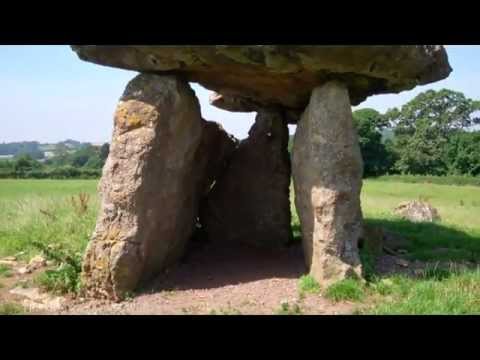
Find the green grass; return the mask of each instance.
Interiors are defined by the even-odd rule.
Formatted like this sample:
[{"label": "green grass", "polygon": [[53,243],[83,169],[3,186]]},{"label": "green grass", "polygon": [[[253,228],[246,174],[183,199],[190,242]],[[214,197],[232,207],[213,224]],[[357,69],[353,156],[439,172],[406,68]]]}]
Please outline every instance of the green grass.
[{"label": "green grass", "polygon": [[0,277],[9,277],[13,276],[12,272],[10,268],[4,265],[0,265]]},{"label": "green grass", "polygon": [[[94,228],[98,206],[98,200],[96,196],[97,180],[0,180],[0,257],[12,255],[25,250],[24,258],[27,259],[40,251],[34,245],[34,241],[45,245],[57,244],[67,249],[77,252],[83,252]],[[82,214],[78,214],[69,197],[76,196],[82,192],[91,194],[87,211]]]},{"label": "green grass", "polygon": [[374,306],[362,313],[380,315],[384,314],[401,315],[424,315],[433,314],[440,315],[444,314],[457,315],[480,314],[480,271],[468,271],[440,278],[413,279],[399,276],[392,277],[392,284],[387,292],[374,289],[381,295],[386,295]]},{"label": "green grass", "polygon": [[318,283],[312,276],[308,275],[303,275],[299,280],[299,285],[298,283],[300,295],[301,294],[303,294],[307,293],[312,294],[316,294],[320,292],[320,286]]},{"label": "green grass", "polygon": [[[410,260],[449,261],[480,261],[480,187],[444,185],[424,183],[403,183],[387,178],[365,180],[362,193],[362,204],[365,221],[371,225],[381,226],[408,238],[411,242],[407,249]],[[98,206],[96,194],[97,180],[0,180],[0,257],[9,256],[25,251],[25,260],[41,251],[34,243],[45,245],[54,244],[67,253],[81,256],[94,228]],[[366,308],[360,313],[390,314],[479,314],[480,276],[476,271],[461,272],[435,268],[428,269],[422,278],[417,279],[395,276],[385,279],[378,279],[373,269],[373,256],[362,253],[363,270],[368,282],[366,285],[352,280],[347,280],[327,289],[325,295],[337,301],[346,300],[355,301]],[[393,209],[401,202],[425,197],[437,208],[442,218],[441,222],[416,224],[401,220],[393,215]],[[55,273],[51,272],[38,280],[44,287],[56,292],[73,291],[76,287],[75,278],[64,268],[59,268]],[[79,216],[69,197],[85,192],[91,195],[87,211]],[[317,293],[320,286],[307,276],[299,279],[299,291]],[[292,195],[292,225],[295,241],[301,241],[299,220],[295,211]],[[299,313],[302,309],[287,304],[280,309],[278,313]],[[8,269],[0,267],[0,274],[8,274]]]},{"label": "green grass", "polygon": [[455,176],[451,175],[447,176],[429,176],[407,175],[391,175],[378,177],[376,179],[383,181],[391,181],[397,183],[411,183],[428,184],[451,185],[455,185],[464,186],[462,185],[480,186],[480,177],[466,176],[460,176],[462,175]]},{"label": "green grass", "polygon": [[343,301],[360,301],[365,297],[363,286],[361,282],[357,280],[353,279],[346,279],[333,284],[328,287],[325,293],[325,297],[332,300],[336,302]]},{"label": "green grass", "polygon": [[20,315],[26,313],[25,309],[20,305],[13,303],[0,303],[0,315]]}]

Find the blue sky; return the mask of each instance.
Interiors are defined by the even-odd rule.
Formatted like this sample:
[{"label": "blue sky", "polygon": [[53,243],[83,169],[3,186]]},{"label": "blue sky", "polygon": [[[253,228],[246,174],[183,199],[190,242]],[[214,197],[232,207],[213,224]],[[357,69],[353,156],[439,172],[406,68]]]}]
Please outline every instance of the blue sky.
[{"label": "blue sky", "polygon": [[[43,142],[56,142],[69,138],[82,141],[97,142],[110,141],[112,131],[113,117],[117,101],[126,85],[137,73],[134,72],[99,66],[79,60],[69,46],[12,46],[0,45],[0,77],[1,81],[0,94],[0,142],[35,140]],[[468,97],[480,100],[480,46],[460,46],[446,46],[453,71],[448,79],[398,94],[372,96],[356,108],[371,107],[383,112],[389,108],[402,105],[424,90],[446,88],[463,92]],[[208,99],[209,92],[197,85],[193,85],[201,104],[204,119],[221,122],[226,130],[240,138],[246,137],[255,114],[230,113],[209,106]]]}]

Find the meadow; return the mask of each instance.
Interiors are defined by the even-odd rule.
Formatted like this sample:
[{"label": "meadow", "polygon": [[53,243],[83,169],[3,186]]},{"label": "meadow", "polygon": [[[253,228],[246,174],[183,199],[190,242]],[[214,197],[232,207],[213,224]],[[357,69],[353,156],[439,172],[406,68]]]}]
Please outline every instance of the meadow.
[{"label": "meadow", "polygon": [[[364,182],[362,193],[362,206],[366,222],[398,233],[412,239],[406,256],[409,260],[436,261],[467,261],[480,263],[480,187],[447,185],[424,183],[406,183],[385,179],[369,179]],[[16,255],[25,260],[39,253],[38,243],[48,246],[52,244],[77,254],[82,254],[94,229],[99,202],[96,192],[98,180],[13,180],[1,179],[0,184],[0,257]],[[307,277],[299,278],[299,290],[307,292],[321,293],[335,301],[349,300],[358,304],[357,314],[480,314],[480,273],[476,270],[449,271],[433,269],[420,278],[409,278],[398,274],[382,279],[372,273],[366,283],[348,280],[324,290]],[[442,218],[441,222],[414,224],[400,219],[392,215],[392,209],[404,200],[425,199],[438,209]],[[292,226],[296,237],[300,236],[298,218],[293,210]],[[365,268],[369,268],[369,257],[364,254]]]}]

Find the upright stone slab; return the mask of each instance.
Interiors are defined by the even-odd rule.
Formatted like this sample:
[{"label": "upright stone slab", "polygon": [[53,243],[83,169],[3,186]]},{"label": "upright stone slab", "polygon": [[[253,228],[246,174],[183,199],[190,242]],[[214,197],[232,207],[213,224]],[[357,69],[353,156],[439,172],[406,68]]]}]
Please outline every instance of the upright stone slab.
[{"label": "upright stone slab", "polygon": [[342,83],[330,82],[313,90],[309,104],[298,125],[294,141],[292,165],[294,183],[296,208],[300,219],[305,257],[312,276],[323,285],[327,285],[350,276],[361,276],[361,268],[358,250],[358,242],[361,232],[362,219],[360,201],[363,165],[356,132],[353,125],[348,91]]},{"label": "upright stone slab", "polygon": [[126,293],[135,289],[142,281],[147,280],[179,257],[192,233],[198,209],[199,193],[196,155],[201,139],[203,127],[198,100],[188,84],[172,76],[162,76],[142,74],[133,79],[128,85],[119,103],[115,114],[113,139],[99,188],[102,200],[100,212],[95,231],[84,258],[82,279],[88,296],[121,299]]},{"label": "upright stone slab", "polygon": [[261,246],[278,246],[286,244],[291,238],[289,190],[290,184],[290,160],[288,150],[288,143],[289,137],[287,125],[281,112],[275,111],[262,110],[256,117],[255,123],[249,132],[249,137],[241,142],[230,157],[227,167],[223,175],[219,177],[207,197],[204,205],[201,210],[200,220],[210,240],[217,242],[231,242],[246,243]]}]

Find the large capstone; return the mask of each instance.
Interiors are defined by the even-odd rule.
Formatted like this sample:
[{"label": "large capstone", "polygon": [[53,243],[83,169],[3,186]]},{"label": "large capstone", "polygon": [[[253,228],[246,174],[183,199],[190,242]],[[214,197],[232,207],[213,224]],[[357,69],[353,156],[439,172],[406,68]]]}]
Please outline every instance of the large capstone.
[{"label": "large capstone", "polygon": [[313,90],[309,104],[298,125],[294,141],[292,165],[296,206],[300,221],[306,263],[313,277],[324,286],[348,277],[361,277],[361,268],[358,250],[358,242],[362,229],[362,220],[360,204],[363,165],[357,138],[352,119],[351,108],[347,88],[340,82],[331,82]]},{"label": "large capstone", "polygon": [[117,107],[114,120],[114,131],[110,151],[99,187],[102,199],[100,213],[94,234],[85,254],[82,277],[88,296],[120,299],[128,292],[133,290],[142,282],[149,279],[163,268],[174,262],[181,254],[194,229],[200,195],[199,171],[203,171],[197,164],[198,149],[201,142],[203,128],[199,105],[193,91],[188,84],[173,77],[142,74],[134,78],[128,85]]},{"label": "large capstone", "polygon": [[255,123],[249,132],[249,137],[241,142],[231,156],[224,174],[217,179],[206,199],[201,211],[200,221],[206,232],[209,239],[215,242],[229,242],[246,243],[258,246],[279,246],[287,244],[291,240],[289,191],[290,183],[290,160],[288,150],[288,128],[281,112],[274,110],[263,110],[257,115]]},{"label": "large capstone", "polygon": [[451,72],[446,52],[442,46],[430,45],[400,46],[304,46],[300,45],[202,46],[111,46],[85,45],[72,47],[81,59],[99,64],[143,72],[162,74],[181,74],[186,80],[199,83],[205,87],[220,94],[246,99],[239,104],[252,102],[265,106],[282,106],[291,110],[303,111],[308,103],[310,95],[313,89],[333,80],[342,81],[348,89],[352,104],[357,105],[371,95],[381,93],[396,93],[446,78]]}]

